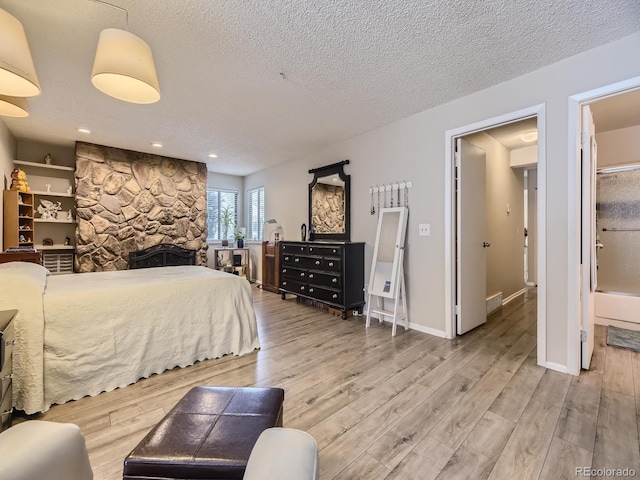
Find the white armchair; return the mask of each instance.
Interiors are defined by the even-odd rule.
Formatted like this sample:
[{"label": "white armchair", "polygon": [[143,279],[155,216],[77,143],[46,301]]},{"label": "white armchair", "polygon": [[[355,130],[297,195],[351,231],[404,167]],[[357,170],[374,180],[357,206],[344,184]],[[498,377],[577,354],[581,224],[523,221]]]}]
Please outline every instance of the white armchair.
[{"label": "white armchair", "polygon": [[78,427],[72,424],[33,420],[20,423],[0,433],[0,478],[4,480],[92,480],[93,476],[83,435]]},{"label": "white armchair", "polygon": [[318,449],[315,439],[307,433],[300,430],[276,427],[268,429],[262,432],[251,452],[243,480],[318,480],[319,475]]}]

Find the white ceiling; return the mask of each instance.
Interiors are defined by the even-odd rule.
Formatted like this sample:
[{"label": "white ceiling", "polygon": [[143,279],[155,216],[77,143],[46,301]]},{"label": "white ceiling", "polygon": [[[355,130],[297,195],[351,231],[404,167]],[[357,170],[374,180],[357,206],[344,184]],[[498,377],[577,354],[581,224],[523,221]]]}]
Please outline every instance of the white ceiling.
[{"label": "white ceiling", "polygon": [[[458,0],[454,1],[424,0],[217,0],[110,0],[129,11],[129,30],[146,41],[153,50],[162,96],[158,103],[150,105],[129,104],[104,95],[91,85],[90,76],[98,35],[103,28],[125,28],[123,12],[89,0],[0,0],[0,6],[18,18],[25,26],[43,93],[29,101],[32,115],[26,119],[3,119],[14,136],[56,144],[71,145],[78,140],[208,163],[210,170],[222,173],[244,175],[305,154],[327,144],[346,139],[410,115],[526,73],[575,54],[635,32],[640,24],[639,0]],[[77,132],[76,127],[88,127],[93,133],[87,136]],[[150,143],[161,142],[165,148],[155,150]],[[220,156],[213,161],[206,158],[212,151]]]}]

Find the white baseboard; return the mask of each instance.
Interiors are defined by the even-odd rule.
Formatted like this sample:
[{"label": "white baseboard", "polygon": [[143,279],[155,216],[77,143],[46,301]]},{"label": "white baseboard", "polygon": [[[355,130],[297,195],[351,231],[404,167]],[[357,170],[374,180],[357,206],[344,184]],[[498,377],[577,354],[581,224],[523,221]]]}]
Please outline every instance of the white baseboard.
[{"label": "white baseboard", "polygon": [[546,362],[546,363],[545,367],[551,370],[553,370],[562,373],[569,373],[568,369],[566,365],[559,364],[552,362]]},{"label": "white baseboard", "polygon": [[514,293],[508,297],[507,296],[504,300],[503,298],[502,304],[503,306],[519,296],[525,294],[526,292],[526,288],[521,289],[521,290]]},{"label": "white baseboard", "polygon": [[[431,335],[442,338],[446,338],[446,332],[441,330],[436,329],[418,324],[409,322],[408,327],[409,329],[414,330]],[[397,329],[404,329],[404,321],[402,320],[397,323]],[[385,315],[382,320],[388,323],[392,323],[392,320],[387,320]],[[378,317],[371,314],[371,318],[378,321]],[[366,310],[362,315],[366,317]]]}]

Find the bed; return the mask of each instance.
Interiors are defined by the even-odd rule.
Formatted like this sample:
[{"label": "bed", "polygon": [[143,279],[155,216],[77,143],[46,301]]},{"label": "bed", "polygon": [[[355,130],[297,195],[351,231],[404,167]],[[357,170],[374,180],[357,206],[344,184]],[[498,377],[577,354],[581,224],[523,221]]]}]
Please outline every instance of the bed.
[{"label": "bed", "polygon": [[184,367],[201,360],[220,357],[228,354],[243,355],[259,347],[256,320],[249,283],[237,276],[200,266],[172,266],[53,276],[41,265],[23,262],[0,264],[0,309],[18,308],[19,312],[15,320],[16,340],[13,365],[14,379],[14,407],[29,414],[47,411],[52,404],[58,404],[132,384],[141,379],[177,366]]}]

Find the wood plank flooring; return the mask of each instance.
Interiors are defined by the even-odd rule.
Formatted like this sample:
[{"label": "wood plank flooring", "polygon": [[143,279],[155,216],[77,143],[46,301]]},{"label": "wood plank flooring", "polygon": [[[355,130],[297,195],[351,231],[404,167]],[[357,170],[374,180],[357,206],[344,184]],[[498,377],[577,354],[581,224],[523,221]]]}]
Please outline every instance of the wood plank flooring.
[{"label": "wood plank flooring", "polygon": [[246,386],[278,386],[285,389],[285,426],[306,430],[316,438],[320,449],[321,479],[533,479],[576,478],[576,467],[635,468],[640,476],[639,430],[640,420],[640,354],[606,346],[606,328],[598,327],[592,369],[575,378],[536,366],[535,290],[497,310],[485,325],[451,341],[400,328],[394,339],[387,324],[364,328],[364,316],[346,320],[253,287],[262,349],[251,354],[201,362],[188,368],[171,370],[119,390],[57,406],[37,418],[78,424],[85,435],[96,480],[120,480],[123,459],[157,421],[194,385]]}]

